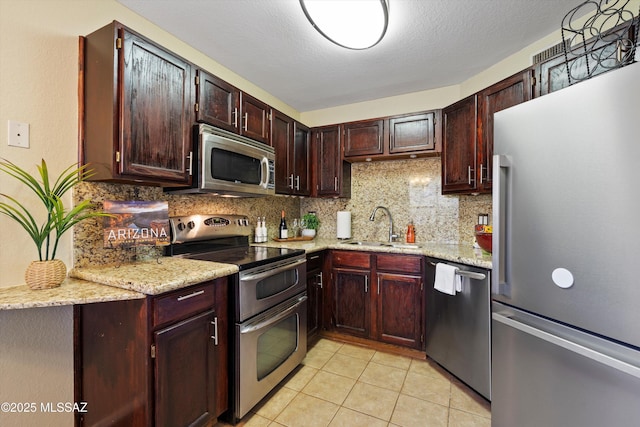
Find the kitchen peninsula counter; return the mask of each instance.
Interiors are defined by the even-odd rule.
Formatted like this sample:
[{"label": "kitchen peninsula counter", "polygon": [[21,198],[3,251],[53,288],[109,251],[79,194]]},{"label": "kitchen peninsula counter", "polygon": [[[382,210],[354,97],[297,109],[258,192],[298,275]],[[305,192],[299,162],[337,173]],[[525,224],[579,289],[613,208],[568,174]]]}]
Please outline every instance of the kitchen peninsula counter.
[{"label": "kitchen peninsula counter", "polygon": [[[488,269],[492,269],[492,264],[491,255],[480,249],[476,249],[468,245],[429,243],[416,243],[419,247],[415,248],[384,246],[386,245],[375,246],[351,244],[335,239],[314,239],[307,241],[295,241],[287,242],[271,241],[267,243],[255,244],[257,246],[267,246],[283,248],[302,249],[309,253],[329,249],[366,251],[375,252],[421,255]],[[398,244],[403,245],[399,241]]]},{"label": "kitchen peninsula counter", "polygon": [[5,310],[60,306],[145,298],[148,295],[155,295],[237,273],[239,268],[235,265],[177,258],[163,257],[157,260],[144,261],[118,265],[107,265],[72,269],[62,285],[55,288],[39,290],[32,290],[25,285],[0,288],[0,310]]}]

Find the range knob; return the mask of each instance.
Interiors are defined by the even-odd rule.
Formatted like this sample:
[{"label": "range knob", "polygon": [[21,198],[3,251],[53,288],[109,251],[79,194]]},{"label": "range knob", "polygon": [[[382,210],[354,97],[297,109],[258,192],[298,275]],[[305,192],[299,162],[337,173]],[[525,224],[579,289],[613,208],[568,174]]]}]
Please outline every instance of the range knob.
[{"label": "range knob", "polygon": [[180,231],[183,231],[185,228],[185,224],[181,222],[180,221],[177,225],[177,229]]},{"label": "range knob", "polygon": [[187,224],[187,226],[191,231],[194,227],[195,229],[195,223],[193,221],[189,221]]}]

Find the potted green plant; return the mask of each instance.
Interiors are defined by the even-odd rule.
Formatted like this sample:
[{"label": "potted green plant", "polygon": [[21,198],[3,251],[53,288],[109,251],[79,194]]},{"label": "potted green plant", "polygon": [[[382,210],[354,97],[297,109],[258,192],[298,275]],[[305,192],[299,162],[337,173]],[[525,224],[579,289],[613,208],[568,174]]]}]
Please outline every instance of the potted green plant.
[{"label": "potted green plant", "polygon": [[[79,222],[89,218],[110,215],[105,213],[91,210],[94,206],[86,200],[79,203],[70,210],[66,210],[61,197],[75,186],[93,175],[86,165],[80,166],[73,164],[67,168],[53,181],[49,178],[49,173],[46,162],[42,159],[41,164],[37,165],[38,175],[33,175],[10,161],[3,158],[0,162],[0,171],[18,180],[40,200],[44,208],[42,212],[32,212],[14,197],[0,193],[0,213],[5,215],[14,220],[26,231],[36,245],[39,260],[31,262],[25,274],[25,280],[30,289],[43,289],[59,286],[64,280],[66,276],[66,267],[62,261],[55,258],[61,236]],[[36,220],[40,217],[44,217],[41,224]]]},{"label": "potted green plant", "polygon": [[320,225],[320,222],[318,218],[315,213],[308,213],[304,214],[301,220],[302,232],[302,236],[307,237],[315,237],[315,236]]}]

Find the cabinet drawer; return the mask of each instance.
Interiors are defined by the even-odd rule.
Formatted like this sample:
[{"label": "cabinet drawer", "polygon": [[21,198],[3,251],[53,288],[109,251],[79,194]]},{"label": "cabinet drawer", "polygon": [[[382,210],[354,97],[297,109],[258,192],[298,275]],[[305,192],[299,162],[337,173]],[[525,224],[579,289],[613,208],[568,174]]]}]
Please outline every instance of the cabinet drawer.
[{"label": "cabinet drawer", "polygon": [[422,274],[422,261],[423,257],[419,256],[403,255],[379,254],[378,253],[376,265],[378,270],[390,271],[414,274]]},{"label": "cabinet drawer", "polygon": [[344,251],[334,251],[333,253],[332,262],[334,267],[352,267],[364,269],[371,269],[371,254],[367,253],[360,252]]},{"label": "cabinet drawer", "polygon": [[212,282],[207,282],[202,284],[182,289],[156,297],[153,301],[153,325],[154,327],[186,318],[190,316],[211,308],[214,304],[214,286]]},{"label": "cabinet drawer", "polygon": [[307,271],[317,270],[322,268],[323,255],[321,251],[316,253],[312,253],[307,255]]}]

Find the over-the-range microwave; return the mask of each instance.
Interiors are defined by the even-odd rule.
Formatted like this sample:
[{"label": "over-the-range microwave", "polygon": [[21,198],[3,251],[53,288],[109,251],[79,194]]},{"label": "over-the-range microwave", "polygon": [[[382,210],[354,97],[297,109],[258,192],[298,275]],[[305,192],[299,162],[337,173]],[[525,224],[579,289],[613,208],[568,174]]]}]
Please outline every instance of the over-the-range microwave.
[{"label": "over-the-range microwave", "polygon": [[194,127],[194,155],[191,172],[193,177],[193,183],[191,187],[164,188],[166,192],[183,194],[204,193],[224,196],[247,197],[257,197],[275,194],[275,159],[274,148],[233,133],[204,124],[199,124]]}]

